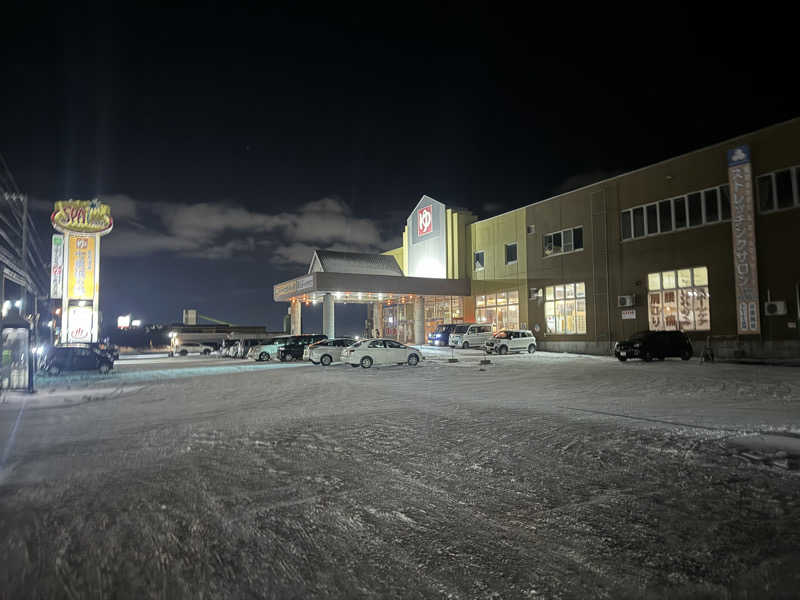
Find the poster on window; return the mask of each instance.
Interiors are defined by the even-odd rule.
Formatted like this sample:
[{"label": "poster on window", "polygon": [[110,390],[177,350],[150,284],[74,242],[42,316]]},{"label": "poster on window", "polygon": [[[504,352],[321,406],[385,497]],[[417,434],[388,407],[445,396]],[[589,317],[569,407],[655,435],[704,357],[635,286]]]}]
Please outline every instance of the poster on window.
[{"label": "poster on window", "polygon": [[663,328],[661,305],[661,292],[650,292],[648,296],[648,306],[650,330],[662,330]]},{"label": "poster on window", "polygon": [[728,171],[730,191],[734,273],[737,308],[737,330],[739,334],[760,334],[760,328],[758,304],[759,298],[757,266],[750,150],[747,144],[728,150]]}]

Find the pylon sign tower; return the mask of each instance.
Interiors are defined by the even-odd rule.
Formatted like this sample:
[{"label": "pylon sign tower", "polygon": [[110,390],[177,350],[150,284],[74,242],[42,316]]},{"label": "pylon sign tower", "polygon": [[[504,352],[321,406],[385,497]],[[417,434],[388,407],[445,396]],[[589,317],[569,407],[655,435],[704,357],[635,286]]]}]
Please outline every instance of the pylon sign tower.
[{"label": "pylon sign tower", "polygon": [[83,342],[97,342],[99,337],[99,290],[100,238],[112,231],[113,223],[109,207],[96,199],[89,201],[72,200],[56,202],[51,218],[52,226],[61,233],[53,236],[53,258],[51,268],[51,296],[61,298],[62,306],[60,343]]}]

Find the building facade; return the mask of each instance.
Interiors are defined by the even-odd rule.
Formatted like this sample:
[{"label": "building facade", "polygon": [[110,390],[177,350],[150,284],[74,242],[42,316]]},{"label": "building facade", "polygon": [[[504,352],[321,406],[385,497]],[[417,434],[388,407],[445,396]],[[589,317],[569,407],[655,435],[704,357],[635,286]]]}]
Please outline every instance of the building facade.
[{"label": "building facade", "polygon": [[[400,294],[368,296],[370,322],[383,334],[418,343],[440,322],[486,322],[497,328],[532,328],[542,349],[604,354],[612,352],[613,342],[645,329],[685,330],[698,351],[708,342],[717,356],[800,356],[800,264],[796,237],[800,232],[800,122],[799,118],[599,182],[483,220],[423,195],[404,226],[403,246],[384,254],[395,259],[401,273]],[[275,300],[307,302],[338,292],[319,288],[312,282],[305,296],[275,293]],[[744,149],[747,162],[730,162],[731,153]],[[746,274],[751,297],[743,303],[742,280]],[[440,290],[429,282],[419,287],[424,279],[441,281]],[[348,289],[354,296],[367,290]]]}]

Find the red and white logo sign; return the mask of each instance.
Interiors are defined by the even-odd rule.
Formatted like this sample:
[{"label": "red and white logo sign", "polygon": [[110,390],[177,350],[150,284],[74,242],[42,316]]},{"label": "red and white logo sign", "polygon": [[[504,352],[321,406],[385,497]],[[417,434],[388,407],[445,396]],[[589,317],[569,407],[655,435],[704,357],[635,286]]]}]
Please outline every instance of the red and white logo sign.
[{"label": "red and white logo sign", "polygon": [[432,232],[432,205],[429,205],[418,210],[418,237]]}]

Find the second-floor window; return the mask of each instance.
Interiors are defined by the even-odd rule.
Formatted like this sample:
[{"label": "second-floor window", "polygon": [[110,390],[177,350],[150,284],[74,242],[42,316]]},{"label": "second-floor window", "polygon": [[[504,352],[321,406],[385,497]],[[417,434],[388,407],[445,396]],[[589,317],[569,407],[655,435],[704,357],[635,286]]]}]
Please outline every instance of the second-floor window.
[{"label": "second-floor window", "polygon": [[583,249],[583,226],[579,226],[548,234],[543,237],[544,251],[545,256],[575,252]]}]

